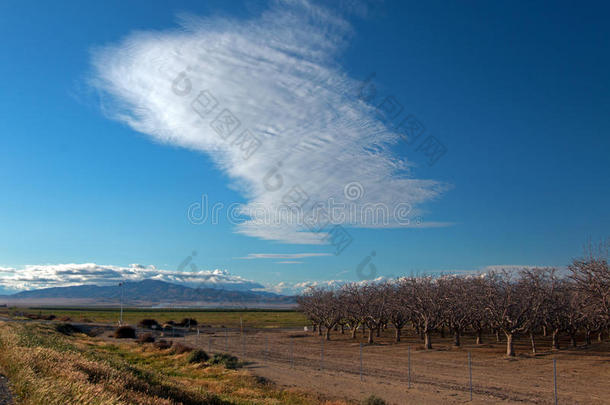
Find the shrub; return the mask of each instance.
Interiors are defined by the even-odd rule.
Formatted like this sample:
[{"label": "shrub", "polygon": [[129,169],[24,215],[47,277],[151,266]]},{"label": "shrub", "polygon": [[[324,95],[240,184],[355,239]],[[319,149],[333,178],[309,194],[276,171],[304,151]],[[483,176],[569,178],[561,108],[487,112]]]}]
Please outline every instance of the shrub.
[{"label": "shrub", "polygon": [[169,349],[172,345],[173,342],[171,341],[167,341],[163,339],[161,339],[153,344],[158,349],[162,350]]},{"label": "shrub", "polygon": [[150,333],[144,333],[139,336],[137,341],[140,343],[154,343],[155,341],[155,337]]},{"label": "shrub", "polygon": [[371,395],[362,402],[363,405],[387,405],[386,401],[374,395]]},{"label": "shrub", "polygon": [[56,325],[55,326],[55,330],[60,333],[67,335],[71,335],[74,333],[82,333],[83,331],[79,328],[69,323],[61,323]]},{"label": "shrub", "polygon": [[131,338],[135,339],[136,337],[136,332],[134,328],[130,326],[121,326],[115,330],[114,335],[115,338]]},{"label": "shrub", "polygon": [[191,326],[189,327],[194,327],[198,324],[196,320],[192,318],[184,318],[179,324],[179,326],[186,327]]},{"label": "shrub", "polygon": [[103,334],[105,331],[105,329],[100,327],[93,327],[95,328],[91,328],[87,333],[88,336],[93,337],[99,336]]},{"label": "shrub", "polygon": [[193,351],[193,348],[182,343],[178,342],[176,342],[173,346],[173,350],[175,354],[180,354]]},{"label": "shrub", "polygon": [[68,316],[62,316],[64,317],[60,317],[59,320],[63,322],[70,322],[71,320],[72,319]]},{"label": "shrub", "polygon": [[242,366],[239,362],[237,357],[231,355],[226,353],[215,354],[210,363],[213,364],[220,364],[224,365],[228,369],[235,369]]},{"label": "shrub", "polygon": [[52,320],[56,319],[56,316],[52,314],[48,314],[50,315],[46,315],[39,318],[41,319],[46,320]]},{"label": "shrub", "polygon": [[191,352],[186,360],[190,363],[200,363],[205,362],[209,360],[209,355],[204,351],[199,349]]},{"label": "shrub", "polygon": [[171,326],[175,326],[178,324],[175,321],[171,320],[170,320],[166,322],[166,324]]},{"label": "shrub", "polygon": [[137,325],[143,328],[154,329],[159,328],[160,325],[159,324],[155,319],[142,319]]}]

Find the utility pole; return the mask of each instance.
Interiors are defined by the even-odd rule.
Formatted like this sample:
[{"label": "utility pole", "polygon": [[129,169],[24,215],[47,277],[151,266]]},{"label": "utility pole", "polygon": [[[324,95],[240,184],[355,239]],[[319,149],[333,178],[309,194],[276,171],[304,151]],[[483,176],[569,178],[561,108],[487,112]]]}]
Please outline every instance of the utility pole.
[{"label": "utility pole", "polygon": [[123,307],[124,289],[124,282],[120,282],[119,285],[119,286],[121,289],[120,309],[120,313],[119,326],[122,326],[123,322]]}]

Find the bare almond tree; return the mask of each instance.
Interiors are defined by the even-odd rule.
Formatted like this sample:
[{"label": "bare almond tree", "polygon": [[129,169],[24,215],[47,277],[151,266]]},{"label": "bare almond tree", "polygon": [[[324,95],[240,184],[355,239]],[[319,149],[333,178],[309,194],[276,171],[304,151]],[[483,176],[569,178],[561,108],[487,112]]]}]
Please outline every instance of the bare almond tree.
[{"label": "bare almond tree", "polygon": [[439,285],[433,277],[422,277],[420,278],[409,278],[407,281],[412,292],[411,311],[419,326],[421,332],[424,336],[424,345],[427,350],[432,349],[431,333],[441,325],[442,319],[442,304]]},{"label": "bare almond tree", "polygon": [[588,300],[589,304],[597,306],[601,316],[610,319],[610,270],[608,264],[608,240],[595,247],[590,244],[585,254],[585,257],[580,259],[574,259],[568,267],[571,273],[570,279],[574,281],[576,287],[583,295],[584,299]]},{"label": "bare almond tree", "polygon": [[454,335],[454,346],[458,347],[461,346],[461,336],[466,327],[470,326],[473,312],[472,303],[470,296],[469,282],[464,277],[450,276],[446,276],[438,279],[437,284],[442,307],[442,315],[445,322]]},{"label": "bare almond tree", "polygon": [[576,337],[577,332],[585,326],[586,322],[586,314],[583,293],[573,288],[572,283],[566,281],[567,288],[566,289],[566,299],[567,303],[564,329],[570,337],[570,344],[573,348],[577,346]]},{"label": "bare almond tree", "polygon": [[321,329],[323,313],[326,305],[323,301],[322,297],[324,290],[317,288],[309,287],[302,295],[297,298],[298,309],[313,323],[313,332],[317,332],[320,336],[322,331]]},{"label": "bare almond tree", "polygon": [[354,314],[360,321],[360,323],[368,328],[368,343],[371,344],[374,342],[373,333],[380,328],[384,320],[387,319],[387,314],[389,297],[383,293],[386,287],[382,284],[372,283],[361,285],[354,283],[343,286],[347,295],[350,307],[353,308]]},{"label": "bare almond tree", "polygon": [[408,322],[411,315],[409,311],[410,289],[405,283],[399,280],[395,285],[387,284],[386,289],[388,297],[388,317],[395,329],[395,342],[400,342],[402,329]]},{"label": "bare almond tree", "polygon": [[514,339],[515,335],[528,329],[528,304],[522,299],[523,295],[524,285],[520,280],[515,280],[511,272],[505,270],[498,272],[490,272],[486,278],[486,309],[494,323],[505,335],[507,340],[506,351],[506,356],[515,356],[514,345]]},{"label": "bare almond tree", "polygon": [[547,299],[543,311],[543,321],[548,331],[550,331],[552,338],[551,348],[554,350],[560,350],[559,337],[559,333],[565,329],[567,314],[569,307],[568,297],[569,285],[565,280],[558,277],[554,272],[550,277],[546,291]]},{"label": "bare almond tree", "polygon": [[534,268],[532,269],[525,269],[520,272],[520,276],[523,284],[523,299],[527,304],[528,331],[530,339],[532,354],[536,355],[536,349],[535,334],[540,331],[545,323],[545,318],[550,298],[548,294],[550,282],[556,273],[556,269],[552,268]]},{"label": "bare almond tree", "polygon": [[486,282],[483,276],[479,275],[477,276],[471,276],[467,278],[468,299],[468,303],[470,310],[470,327],[474,330],[476,337],[476,344],[479,345],[483,343],[483,332],[485,328],[489,328],[490,324],[489,315],[485,308],[485,302]]}]

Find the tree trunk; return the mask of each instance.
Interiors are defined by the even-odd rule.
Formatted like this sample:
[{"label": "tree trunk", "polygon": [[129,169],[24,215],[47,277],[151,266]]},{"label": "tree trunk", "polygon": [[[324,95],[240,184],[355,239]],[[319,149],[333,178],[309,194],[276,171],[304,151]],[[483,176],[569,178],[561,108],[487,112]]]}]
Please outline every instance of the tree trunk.
[{"label": "tree trunk", "polygon": [[344,325],[342,323],[340,326],[340,333],[343,334],[345,333],[344,329]]},{"label": "tree trunk", "polygon": [[395,326],[395,341],[396,343],[400,342],[401,336],[401,328]]},{"label": "tree trunk", "polygon": [[598,336],[597,339],[598,343],[602,343],[603,341],[603,329],[598,332]]},{"label": "tree trunk", "polygon": [[498,343],[501,342],[501,338],[499,330],[495,330],[496,340]]},{"label": "tree trunk", "polygon": [[570,333],[570,343],[573,348],[577,347],[575,335],[575,333]]},{"label": "tree trunk", "polygon": [[477,345],[481,345],[483,343],[482,334],[482,330],[480,329],[477,330],[476,343]]},{"label": "tree trunk", "polygon": [[530,332],[530,339],[531,343],[532,353],[535,357],[536,354],[536,346],[535,342],[534,333],[532,332]]},{"label": "tree trunk", "polygon": [[356,339],[356,337],[357,327],[352,327],[352,331],[351,336],[352,339]]},{"label": "tree trunk", "polygon": [[318,325],[318,336],[322,336],[322,326],[320,325]]},{"label": "tree trunk", "polygon": [[587,329],[586,331],[585,340],[585,344],[587,345],[591,345],[591,331]]},{"label": "tree trunk", "polygon": [[328,326],[325,331],[325,340],[329,341],[330,339],[330,332],[332,328],[328,328]]},{"label": "tree trunk", "polygon": [[362,336],[364,337],[366,333],[365,331],[366,327],[365,324],[362,324]]},{"label": "tree trunk", "polygon": [[441,338],[445,338],[445,334],[444,327],[441,327],[440,330],[440,336]]},{"label": "tree trunk", "polygon": [[380,337],[381,325],[378,325],[376,329],[376,337]]},{"label": "tree trunk", "polygon": [[558,335],[559,332],[558,329],[554,329],[552,333],[552,349],[556,350],[560,350]]},{"label": "tree trunk", "polygon": [[315,323],[313,323],[312,326],[312,331],[315,332],[316,332],[317,328],[317,324]]},{"label": "tree trunk", "polygon": [[515,355],[513,341],[513,334],[511,333],[504,333],[506,334],[507,342],[506,351],[506,355],[510,357],[514,357]]},{"label": "tree trunk", "polygon": [[460,331],[456,329],[454,332],[454,346],[459,347],[461,345],[460,338]]},{"label": "tree trunk", "polygon": [[543,336],[546,337],[548,336],[547,328],[546,325],[543,325],[542,328],[543,332]]},{"label": "tree trunk", "polygon": [[424,332],[424,343],[426,350],[432,349],[432,345],[430,333],[431,332],[428,331]]},{"label": "tree trunk", "polygon": [[371,344],[373,343],[373,329],[369,327],[368,339],[368,343]]}]

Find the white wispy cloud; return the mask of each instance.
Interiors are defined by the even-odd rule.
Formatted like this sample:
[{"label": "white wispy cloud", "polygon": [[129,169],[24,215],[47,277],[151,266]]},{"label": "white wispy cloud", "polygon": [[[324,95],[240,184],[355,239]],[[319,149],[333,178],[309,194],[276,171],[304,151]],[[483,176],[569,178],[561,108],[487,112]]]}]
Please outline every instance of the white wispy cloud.
[{"label": "white wispy cloud", "polygon": [[[271,8],[256,18],[245,20],[214,17],[204,18],[183,15],[180,28],[167,31],[134,33],[118,43],[94,51],[92,83],[101,93],[104,111],[110,116],[159,141],[207,153],[228,176],[247,201],[243,213],[252,220],[237,225],[237,232],[264,239],[293,243],[322,244],[326,235],[284,218],[277,224],[261,224],[257,216],[261,206],[268,212],[281,212],[286,195],[295,195],[295,187],[306,194],[307,204],[331,199],[335,204],[345,204],[346,224],[358,227],[438,226],[443,224],[428,222],[422,224],[409,220],[421,214],[421,204],[439,197],[448,187],[436,180],[411,178],[407,173],[412,163],[395,155],[392,150],[401,137],[380,121],[376,107],[356,98],[362,83],[346,75],[337,63],[339,54],[349,43],[354,28],[341,16],[307,1],[272,2]],[[390,218],[378,222],[363,213],[380,203],[389,209]],[[217,117],[231,113],[239,124],[231,133],[219,127]],[[260,140],[260,147],[250,156],[244,140]],[[345,187],[356,181],[359,187],[347,194]]]},{"label": "white wispy cloud", "polygon": [[299,259],[313,257],[318,257],[331,256],[331,253],[303,253],[285,254],[263,253],[251,253],[246,256],[239,259]]},{"label": "white wispy cloud", "polygon": [[230,273],[225,269],[180,271],[157,269],[156,267],[133,264],[127,267],[89,263],[73,264],[37,265],[27,265],[22,268],[0,268],[0,286],[8,290],[18,291],[52,287],[63,287],[87,284],[106,285],[116,284],[122,281],[140,281],[146,279],[152,279],[194,287],[205,287],[247,290],[264,287],[259,283]]}]

